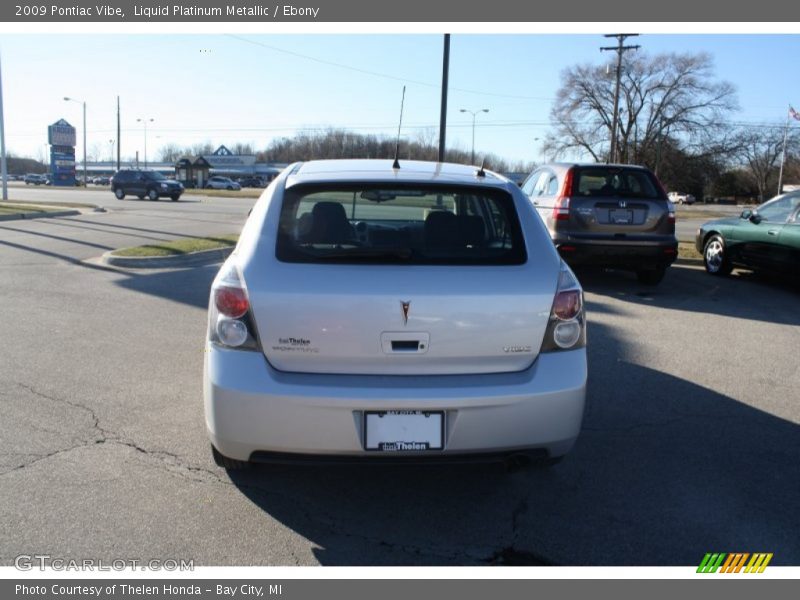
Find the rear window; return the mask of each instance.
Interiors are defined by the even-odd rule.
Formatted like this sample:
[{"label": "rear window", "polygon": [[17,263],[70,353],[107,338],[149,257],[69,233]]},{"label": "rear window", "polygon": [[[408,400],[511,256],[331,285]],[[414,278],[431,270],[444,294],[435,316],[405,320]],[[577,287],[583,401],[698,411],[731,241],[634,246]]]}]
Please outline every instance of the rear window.
[{"label": "rear window", "polygon": [[653,175],[647,171],[638,169],[629,169],[614,167],[593,167],[576,169],[574,175],[572,196],[586,196],[654,199],[664,199],[663,194]]},{"label": "rear window", "polygon": [[389,185],[296,186],[286,191],[282,205],[276,252],[277,258],[283,262],[401,264],[495,265],[524,264],[526,256],[521,229],[512,198],[506,192],[469,187],[423,187]]}]

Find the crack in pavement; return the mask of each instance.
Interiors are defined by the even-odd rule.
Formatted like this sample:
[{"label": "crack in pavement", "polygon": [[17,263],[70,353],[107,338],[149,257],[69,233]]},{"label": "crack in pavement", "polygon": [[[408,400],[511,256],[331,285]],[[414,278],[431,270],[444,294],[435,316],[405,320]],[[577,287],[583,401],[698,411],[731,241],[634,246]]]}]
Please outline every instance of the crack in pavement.
[{"label": "crack in pavement", "polygon": [[[524,553],[513,549],[519,534],[519,519],[528,509],[528,501],[531,491],[513,508],[511,514],[512,536],[511,545],[498,550],[488,546],[457,551],[434,544],[394,543],[375,536],[347,531],[348,526],[333,514],[316,510],[312,513],[297,506],[295,496],[265,489],[256,483],[234,481],[214,470],[187,463],[181,455],[165,450],[151,450],[100,425],[100,419],[95,410],[88,406],[44,393],[29,385],[17,381],[16,385],[34,395],[52,402],[61,403],[86,412],[90,417],[95,435],[69,447],[38,455],[31,453],[26,456],[37,456],[33,460],[0,473],[0,477],[29,467],[34,464],[78,449],[107,444],[129,448],[155,468],[197,483],[215,484],[234,487],[262,500],[277,499],[288,504],[294,511],[298,511],[306,521],[326,530],[329,534],[386,548],[413,556],[456,561],[470,560],[477,564],[493,563],[512,564],[524,564]],[[290,556],[297,565],[302,561],[291,551]],[[534,564],[553,564],[536,557]]]}]

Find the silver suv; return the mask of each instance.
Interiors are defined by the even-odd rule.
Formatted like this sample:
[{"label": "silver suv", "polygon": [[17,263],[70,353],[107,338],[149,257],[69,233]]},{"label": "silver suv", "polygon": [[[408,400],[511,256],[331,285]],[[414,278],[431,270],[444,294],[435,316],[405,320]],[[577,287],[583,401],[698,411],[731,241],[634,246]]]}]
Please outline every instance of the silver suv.
[{"label": "silver suv", "polygon": [[541,216],[560,255],[571,265],[596,265],[634,270],[642,283],[656,285],[663,279],[666,269],[677,257],[674,208],[655,175],[646,168],[631,165],[555,163],[539,167],[524,181],[521,187]]},{"label": "silver suv", "polygon": [[582,290],[572,272],[560,258],[528,200],[512,182],[493,173],[458,165],[406,161],[394,169],[390,160],[300,162],[291,166],[262,193],[245,225],[236,248],[220,270],[211,288],[204,377],[206,423],[217,464],[227,468],[245,467],[250,461],[325,460],[431,461],[469,457],[516,460],[527,455],[546,465],[559,460],[572,446],[580,430],[587,378],[585,322]]}]

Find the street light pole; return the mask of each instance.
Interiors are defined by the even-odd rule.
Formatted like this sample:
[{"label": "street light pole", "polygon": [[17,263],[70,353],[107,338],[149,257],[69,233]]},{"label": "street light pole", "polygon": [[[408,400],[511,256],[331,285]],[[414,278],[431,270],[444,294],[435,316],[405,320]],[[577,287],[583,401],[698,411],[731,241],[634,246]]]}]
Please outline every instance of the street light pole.
[{"label": "street light pole", "polygon": [[84,100],[80,100],[68,97],[64,97],[64,101],[70,101],[82,104],[83,120],[83,184],[85,188],[87,185],[87,151],[86,142],[87,138],[86,119],[86,103]]},{"label": "street light pole", "polygon": [[145,171],[147,168],[147,125],[148,121],[153,123],[154,119],[152,118],[138,118],[137,121],[143,123],[144,129],[144,165]]},{"label": "street light pole", "polygon": [[473,111],[465,109],[460,109],[460,112],[464,113],[468,113],[472,115],[472,139],[471,162],[474,166],[475,162],[475,130],[476,118],[477,114],[483,112],[488,113],[489,109],[483,109]]}]

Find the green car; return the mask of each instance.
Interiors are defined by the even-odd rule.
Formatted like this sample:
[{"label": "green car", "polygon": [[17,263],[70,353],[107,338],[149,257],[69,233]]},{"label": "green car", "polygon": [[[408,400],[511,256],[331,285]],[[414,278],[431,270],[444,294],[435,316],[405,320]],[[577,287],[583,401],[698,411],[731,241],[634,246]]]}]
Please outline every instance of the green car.
[{"label": "green car", "polygon": [[729,274],[735,266],[800,276],[800,190],[777,196],[753,210],[745,209],[738,218],[721,219],[707,222],[697,231],[696,248],[702,254],[706,270],[709,274],[720,276]]}]

